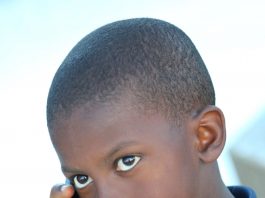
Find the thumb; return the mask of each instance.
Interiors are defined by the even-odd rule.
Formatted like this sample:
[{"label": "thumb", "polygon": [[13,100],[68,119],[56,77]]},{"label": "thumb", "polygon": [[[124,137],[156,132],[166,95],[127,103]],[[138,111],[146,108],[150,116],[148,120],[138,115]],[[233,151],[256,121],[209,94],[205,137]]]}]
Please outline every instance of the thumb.
[{"label": "thumb", "polygon": [[50,197],[51,198],[71,198],[74,194],[74,187],[73,189],[72,185],[66,184],[56,184],[58,185],[54,185],[51,190]]}]

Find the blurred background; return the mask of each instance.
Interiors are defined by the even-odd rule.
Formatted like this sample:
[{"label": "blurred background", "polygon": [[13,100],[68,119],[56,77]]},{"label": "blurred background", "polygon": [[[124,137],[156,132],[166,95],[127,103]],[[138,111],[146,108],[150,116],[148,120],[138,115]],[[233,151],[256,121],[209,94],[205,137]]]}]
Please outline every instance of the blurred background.
[{"label": "blurred background", "polygon": [[221,1],[201,0],[166,0],[162,1],[150,0],[134,0],[130,1],[116,0],[76,0],[39,1],[21,0],[0,0],[0,110],[0,143],[1,197],[49,197],[50,187],[56,182],[65,182],[60,170],[60,165],[48,135],[45,113],[47,93],[54,74],[66,55],[77,42],[88,33],[105,24],[118,20],[135,17],[150,17],[162,19],[174,24],[183,30],[194,42],[206,64],[211,75],[216,91],[217,105],[224,111],[227,127],[227,142],[225,150],[219,160],[222,176],[227,185],[233,185],[244,184],[253,186],[264,198],[265,174],[265,85],[265,3],[261,0],[246,1],[242,0],[225,0]]}]

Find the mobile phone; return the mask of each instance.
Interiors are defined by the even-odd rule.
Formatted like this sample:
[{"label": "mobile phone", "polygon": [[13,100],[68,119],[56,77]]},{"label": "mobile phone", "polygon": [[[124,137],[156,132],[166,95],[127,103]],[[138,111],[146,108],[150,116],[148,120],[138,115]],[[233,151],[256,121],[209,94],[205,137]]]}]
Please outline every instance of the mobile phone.
[{"label": "mobile phone", "polygon": [[[74,184],[68,179],[66,179],[65,184],[69,184],[73,186],[74,188],[75,189]],[[73,194],[72,198],[80,198],[76,190],[74,192],[74,196]]]}]

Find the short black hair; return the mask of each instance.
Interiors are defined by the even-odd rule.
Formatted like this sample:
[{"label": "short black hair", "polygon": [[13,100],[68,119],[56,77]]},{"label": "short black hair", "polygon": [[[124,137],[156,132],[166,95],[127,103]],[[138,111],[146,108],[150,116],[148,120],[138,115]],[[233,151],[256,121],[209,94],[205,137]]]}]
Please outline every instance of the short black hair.
[{"label": "short black hair", "polygon": [[185,114],[190,113],[194,110],[203,109],[206,105],[215,105],[215,95],[212,82],[206,67],[202,59],[193,43],[185,33],[177,27],[167,22],[161,20],[148,18],[137,18],[114,22],[106,25],[92,32],[85,37],[71,50],[57,71],[55,75],[51,86],[49,92],[47,104],[47,117],[48,127],[51,127],[54,121],[64,114],[70,115],[73,109],[88,103],[99,102],[106,102],[118,99],[124,91],[129,91],[137,100],[137,104],[159,111],[168,118],[178,122]]}]

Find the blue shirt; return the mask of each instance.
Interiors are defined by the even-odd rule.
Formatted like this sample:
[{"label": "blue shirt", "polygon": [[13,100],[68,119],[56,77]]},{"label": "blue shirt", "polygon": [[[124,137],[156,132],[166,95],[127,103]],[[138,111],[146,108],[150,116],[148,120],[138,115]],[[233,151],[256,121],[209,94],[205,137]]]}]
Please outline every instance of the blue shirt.
[{"label": "blue shirt", "polygon": [[229,186],[228,188],[235,198],[256,198],[256,194],[255,193],[251,188],[244,186]]}]

